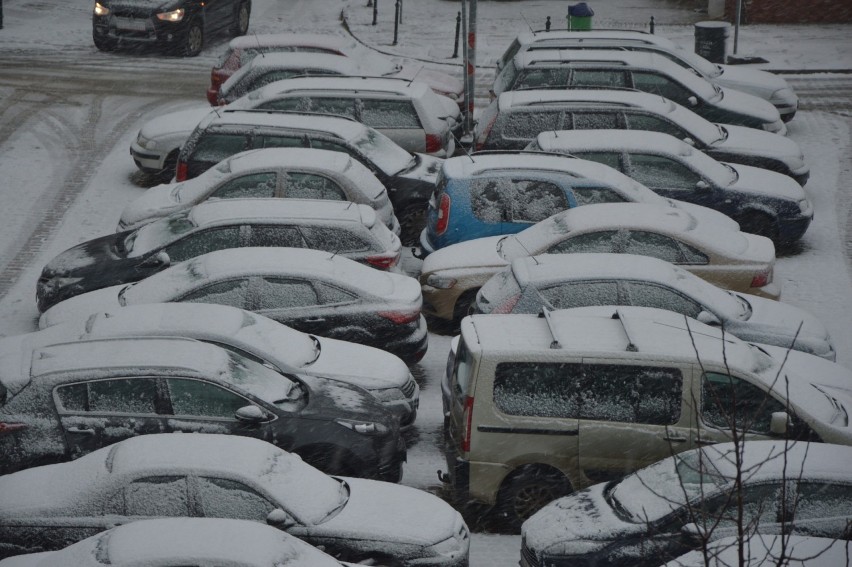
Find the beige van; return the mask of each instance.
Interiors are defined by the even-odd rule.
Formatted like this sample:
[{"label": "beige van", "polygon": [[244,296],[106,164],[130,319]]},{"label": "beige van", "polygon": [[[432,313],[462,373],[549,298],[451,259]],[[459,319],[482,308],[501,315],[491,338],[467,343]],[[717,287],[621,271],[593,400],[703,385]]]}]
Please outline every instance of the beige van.
[{"label": "beige van", "polygon": [[800,438],[852,445],[848,419],[829,419],[852,409],[852,397],[848,389],[852,373],[840,366],[806,354],[786,350],[749,344],[684,316],[655,309],[631,307],[599,307],[546,312],[540,315],[476,315],[464,318],[451,376],[446,455],[449,472],[443,476],[459,500],[497,505],[509,522],[517,525],[552,499],[592,484],[621,476],[681,451],[730,439],[732,420],[747,439]]}]

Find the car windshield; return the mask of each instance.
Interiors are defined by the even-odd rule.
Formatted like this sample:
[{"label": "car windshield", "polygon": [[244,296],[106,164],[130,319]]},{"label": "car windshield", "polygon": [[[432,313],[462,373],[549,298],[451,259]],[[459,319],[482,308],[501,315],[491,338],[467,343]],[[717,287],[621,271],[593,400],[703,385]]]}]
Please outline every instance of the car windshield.
[{"label": "car windshield", "polygon": [[259,399],[288,411],[292,409],[292,404],[301,400],[305,397],[305,392],[302,386],[271,367],[252,360],[232,351],[228,351],[229,360],[228,367],[228,374],[221,378],[242,388]]},{"label": "car windshield", "polygon": [[680,126],[704,145],[711,145],[727,138],[727,133],[721,126],[711,122],[696,114],[690,110],[677,104],[671,103],[667,113],[670,119]]},{"label": "car windshield", "polygon": [[416,161],[415,157],[410,154],[384,135],[374,129],[366,129],[360,136],[349,141],[387,175],[392,175],[412,167]]},{"label": "car windshield", "polygon": [[720,67],[701,56],[679,46],[675,46],[674,54],[680,59],[686,62],[704,76],[708,78],[714,78],[719,76],[722,72]]},{"label": "car windshield", "polygon": [[188,212],[182,212],[147,224],[134,231],[125,238],[123,245],[128,257],[136,257],[144,255],[153,250],[159,249],[195,228],[196,226],[188,217]]},{"label": "car windshield", "polygon": [[729,482],[702,451],[689,451],[689,452],[666,459],[628,476],[611,488],[606,496],[607,501],[617,514],[626,520],[638,523],[642,523],[655,521],[678,509],[694,499],[717,490]]}]

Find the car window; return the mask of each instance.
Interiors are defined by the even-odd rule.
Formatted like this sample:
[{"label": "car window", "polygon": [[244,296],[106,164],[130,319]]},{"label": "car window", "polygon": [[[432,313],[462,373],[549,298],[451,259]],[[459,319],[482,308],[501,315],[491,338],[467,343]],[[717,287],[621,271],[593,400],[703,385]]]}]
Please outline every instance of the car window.
[{"label": "car window", "polygon": [[226,305],[243,308],[246,305],[247,293],[249,282],[248,278],[242,278],[214,283],[193,291],[183,296],[179,301],[188,302],[209,303]]},{"label": "car window", "polygon": [[369,239],[354,231],[343,228],[318,226],[305,226],[302,229],[308,247],[315,249],[331,251],[342,253],[358,252],[376,249],[376,244]]},{"label": "car window", "polygon": [[321,282],[314,282],[315,287],[319,293],[321,304],[335,304],[351,302],[356,300],[359,298],[350,292],[342,289],[336,286],[329,285]]},{"label": "car window", "polygon": [[287,136],[288,135],[277,135],[265,134],[256,137],[253,147],[256,148],[265,148],[294,147],[298,148],[305,147],[304,138],[301,136],[295,134]]},{"label": "car window", "polygon": [[213,251],[239,247],[240,245],[239,226],[216,228],[193,233],[169,245],[165,249],[172,263],[184,261]]},{"label": "car window", "polygon": [[67,412],[87,412],[137,414],[157,414],[156,403],[157,398],[156,379],[152,378],[129,378],[127,379],[100,380],[59,387],[57,392],[61,406]]},{"label": "car window", "polygon": [[217,163],[224,159],[249,148],[249,137],[247,134],[229,133],[218,133],[204,132],[197,141],[192,153],[192,159],[205,162],[212,162]]},{"label": "car window", "polygon": [[844,517],[852,519],[852,486],[825,482],[811,482],[803,481],[798,483],[797,497],[793,514],[796,520],[802,520]]},{"label": "car window", "polygon": [[589,152],[581,151],[579,152],[571,152],[574,156],[606,165],[623,172],[621,161],[621,152]]},{"label": "car window", "polygon": [[578,205],[582,205],[602,203],[610,203],[627,202],[628,200],[611,188],[605,187],[574,187],[573,192]]},{"label": "car window", "polygon": [[310,283],[304,280],[270,277],[264,277],[258,290],[255,309],[261,310],[297,308],[315,306],[320,304],[316,291]]},{"label": "car window", "polygon": [[629,299],[629,305],[657,308],[676,312],[694,318],[702,311],[702,305],[673,289],[653,283],[629,281],[624,283]]},{"label": "car window", "polygon": [[671,425],[679,422],[681,413],[683,379],[681,371],[673,368],[651,367],[627,365],[586,364],[581,400],[580,417],[593,420],[660,425]]},{"label": "car window", "polygon": [[558,129],[570,129],[571,127],[568,123],[562,125],[562,111],[511,112],[510,110],[507,114],[503,122],[502,129],[502,137],[509,139],[533,140],[540,132]]},{"label": "car window", "polygon": [[681,263],[683,259],[680,248],[677,241],[667,236],[652,232],[644,231],[632,230],[628,239],[623,240],[617,252],[655,257],[673,263]]},{"label": "car window", "polygon": [[315,112],[345,116],[357,120],[358,116],[356,109],[356,99],[345,97],[311,97],[307,99],[308,105],[307,110]]},{"label": "car window", "polygon": [[549,68],[527,69],[519,73],[512,88],[514,90],[543,88],[544,87],[567,86],[569,82],[570,68],[564,67],[562,68]]},{"label": "car window", "polygon": [[690,134],[675,124],[663,118],[644,114],[635,114],[631,113],[627,117],[628,130],[646,130],[667,133],[681,140],[692,137]]},{"label": "car window", "polygon": [[571,79],[571,86],[610,87],[629,87],[627,75],[624,71],[608,70],[574,69]]},{"label": "car window", "polygon": [[666,76],[653,72],[647,72],[635,71],[632,73],[633,79],[634,87],[641,91],[660,95],[684,106],[689,106],[688,98],[694,95],[682,86]]},{"label": "car window", "polygon": [[509,47],[503,54],[500,58],[498,62],[500,67],[504,66],[513,59],[520,49],[521,46],[519,41],[517,39],[513,40]]},{"label": "car window", "polygon": [[348,200],[343,190],[336,182],[329,178],[321,175],[297,172],[286,172],[282,174],[283,195],[288,198],[309,199],[338,200]]},{"label": "car window", "polygon": [[256,247],[265,247],[269,246],[302,248],[306,247],[302,234],[299,229],[293,226],[262,225],[260,226],[252,226],[249,241],[249,246]]},{"label": "car window", "polygon": [[275,196],[276,178],[276,172],[262,172],[237,177],[226,182],[221,185],[212,193],[211,198],[218,198],[222,199],[233,198],[270,198]]},{"label": "car window", "polygon": [[172,408],[173,416],[188,416],[235,419],[235,412],[243,406],[252,405],[250,401],[236,394],[217,385],[199,380],[176,378],[168,378],[167,382]]},{"label": "car window", "polygon": [[265,522],[268,515],[276,507],[265,498],[243,483],[227,479],[204,477],[198,477],[197,482],[197,493],[199,497],[203,516],[210,518],[230,518]]},{"label": "car window", "polygon": [[510,204],[513,193],[513,189],[510,179],[501,179],[473,180],[470,186],[470,196],[473,215],[480,220],[493,223],[508,222],[510,218]]},{"label": "car window", "polygon": [[513,222],[525,222],[534,223],[545,219],[557,212],[567,209],[569,204],[563,190],[559,186],[545,181],[535,180],[512,179],[514,194],[511,200],[511,213]]},{"label": "car window", "polygon": [[125,516],[156,516],[179,517],[191,516],[187,494],[187,482],[185,478],[180,476],[157,476],[135,480],[124,489]]},{"label": "car window", "polygon": [[311,110],[310,101],[309,97],[287,97],[285,98],[280,98],[267,101],[257,106],[256,108],[266,110],[290,111],[307,112]]},{"label": "car window", "polygon": [[[699,524],[709,527],[714,525],[720,529],[735,528],[741,520],[743,526],[763,526],[767,528],[772,524],[779,522],[779,511],[782,498],[781,484],[777,483],[772,484],[750,485],[744,486],[739,493],[726,493],[717,495],[702,502],[693,502],[692,507]],[[738,511],[738,499],[742,499],[742,515]]]},{"label": "car window", "polygon": [[503,362],[498,364],[494,376],[493,394],[495,406],[502,412],[510,415],[567,418],[577,418],[579,413],[583,367],[578,363]]},{"label": "car window", "polygon": [[249,81],[243,93],[246,93],[260,88],[275,81],[286,79],[307,74],[304,69],[279,69],[263,73]]},{"label": "car window", "polygon": [[730,429],[735,426],[736,430],[768,434],[772,413],[786,411],[785,407],[767,393],[745,380],[730,375],[707,371],[702,378],[702,419],[705,424],[722,429]]},{"label": "car window", "polygon": [[373,128],[382,129],[423,129],[412,101],[404,100],[386,100],[364,99],[360,101],[360,108],[361,122]]},{"label": "car window", "polygon": [[616,282],[590,281],[583,282],[568,282],[542,289],[537,292],[553,309],[559,309],[603,305],[619,305],[618,286]]},{"label": "car window", "polygon": [[584,129],[619,129],[618,116],[615,112],[572,112],[573,122],[573,129],[581,130]]},{"label": "car window", "polygon": [[567,238],[555,244],[548,248],[547,253],[608,253],[614,251],[617,241],[621,239],[619,231],[599,231],[595,232],[582,234]]},{"label": "car window", "polygon": [[694,191],[697,182],[702,179],[699,175],[676,160],[663,156],[644,154],[633,154],[629,155],[630,166],[629,175],[637,181],[651,188],[678,189],[688,191]]}]

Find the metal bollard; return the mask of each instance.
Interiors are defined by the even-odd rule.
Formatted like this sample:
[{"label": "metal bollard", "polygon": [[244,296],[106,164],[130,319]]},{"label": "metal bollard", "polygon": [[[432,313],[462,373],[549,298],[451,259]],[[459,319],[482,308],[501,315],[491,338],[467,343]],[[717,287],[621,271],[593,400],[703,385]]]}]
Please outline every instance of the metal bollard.
[{"label": "metal bollard", "polygon": [[545,30],[547,32],[549,32],[551,27],[551,17],[549,16],[548,15],[546,19]]},{"label": "metal bollard", "polygon": [[394,30],[394,34],[392,46],[393,44],[394,46],[398,44],[398,30],[399,24],[400,2],[402,0],[396,0],[395,5]]},{"label": "metal bollard", "polygon": [[373,13],[372,24],[374,27],[377,23],[377,12],[378,0],[373,0]]},{"label": "metal bollard", "polygon": [[453,58],[458,58],[458,51],[460,34],[461,18],[461,14],[460,10],[457,14],[456,22],[455,35],[454,51],[452,57]]},{"label": "metal bollard", "polygon": [[655,26],[655,20],[654,16],[651,16],[650,19],[650,33],[653,34],[654,34]]}]

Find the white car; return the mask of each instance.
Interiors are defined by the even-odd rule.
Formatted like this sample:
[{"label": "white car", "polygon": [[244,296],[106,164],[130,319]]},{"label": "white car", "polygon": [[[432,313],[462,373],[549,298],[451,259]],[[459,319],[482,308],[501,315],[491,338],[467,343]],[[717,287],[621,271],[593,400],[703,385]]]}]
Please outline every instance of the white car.
[{"label": "white car", "polygon": [[267,148],[243,152],[227,158],[197,177],[177,184],[169,184],[152,187],[126,207],[122,213],[116,231],[132,229],[157,219],[192,207],[206,200],[242,198],[285,198],[347,201],[369,206],[376,211],[379,220],[395,234],[399,235],[400,227],[384,186],[366,166],[345,153],[309,148]]},{"label": "white car", "polygon": [[203,118],[213,111],[208,107],[201,106],[193,108],[172,112],[158,116],[145,123],[139,131],[136,138],[131,142],[130,153],[137,167],[144,173],[156,177],[162,181],[167,182],[174,178],[180,147]]},{"label": "white car", "polygon": [[273,365],[280,371],[345,382],[367,390],[398,417],[402,427],[413,425],[419,403],[420,390],[406,364],[397,357],[380,349],[300,332],[263,316],[230,306],[202,303],[170,303],[131,306],[69,320],[37,332],[0,338],[0,352],[11,352],[59,343],[116,337],[179,336],[212,343]]},{"label": "white car", "polygon": [[[494,275],[478,292],[474,311],[478,313],[539,313],[542,309],[589,308],[605,305],[628,305],[668,310],[723,329],[727,333],[746,341],[791,348],[832,361],[837,357],[831,339],[824,325],[813,315],[797,307],[768,299],[721,289],[679,267],[652,257],[627,254],[547,254],[517,258],[510,267]],[[617,308],[600,308],[601,313],[612,315]]]},{"label": "white car", "polygon": [[[213,434],[149,434],[131,438],[93,452],[74,461],[20,471],[0,478],[0,540],[17,543],[22,551],[31,546],[44,549],[59,548],[115,525],[144,518],[202,515],[207,517],[241,519],[268,524],[319,547],[345,561],[417,567],[460,567],[468,564],[470,533],[460,514],[438,497],[424,491],[385,482],[326,475],[294,455],[260,439]],[[37,542],[15,527],[25,523],[38,531]]]},{"label": "white car", "polygon": [[207,565],[238,565],[242,567],[343,567],[341,562],[312,546],[275,528],[246,520],[213,518],[164,518],[132,522],[109,529],[59,550],[14,556],[0,561],[0,567],[102,567],[106,565],[117,567]]},{"label": "white car", "polygon": [[660,35],[631,30],[598,30],[572,31],[555,30],[545,33],[526,32],[519,34],[506,51],[497,61],[498,70],[510,62],[518,52],[551,49],[573,50],[578,49],[607,49],[660,54],[709,81],[720,86],[741,91],[764,99],[775,105],[785,123],[793,118],[798,106],[798,98],[789,85],[781,76],[749,66],[726,65],[713,63],[689,49],[685,49]]}]

